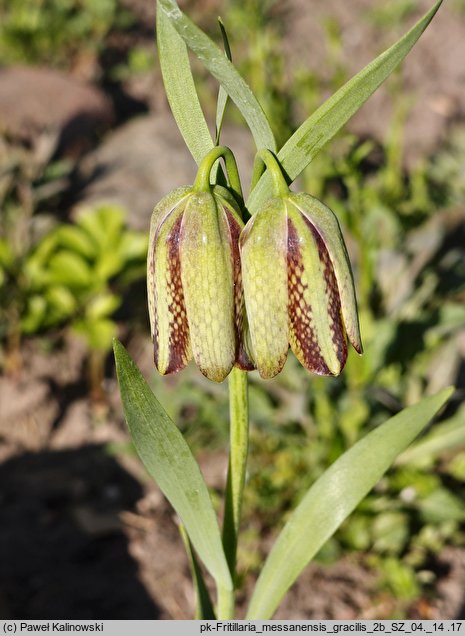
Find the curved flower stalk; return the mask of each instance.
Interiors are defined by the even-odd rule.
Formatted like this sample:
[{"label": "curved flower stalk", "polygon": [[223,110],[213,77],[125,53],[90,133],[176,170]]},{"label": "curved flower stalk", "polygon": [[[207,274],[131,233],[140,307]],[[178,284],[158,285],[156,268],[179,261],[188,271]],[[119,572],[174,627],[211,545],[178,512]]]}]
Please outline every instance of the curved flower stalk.
[{"label": "curved flower stalk", "polygon": [[231,193],[226,188],[210,185],[210,173],[213,165],[220,156],[226,156],[226,165],[238,184],[237,168],[232,154],[227,148],[214,148],[203,160],[194,185],[177,189],[163,198],[153,211],[151,223],[147,269],[148,302],[156,368],[162,374],[174,373],[186,366],[192,356],[204,375],[213,381],[222,382],[236,362],[240,368],[250,368],[250,364],[241,346],[242,310],[243,305],[238,240],[243,224],[239,207]]},{"label": "curved flower stalk", "polygon": [[286,361],[289,345],[301,364],[310,371],[322,375],[338,375],[344,367],[347,357],[346,335],[357,352],[362,352],[354,284],[348,255],[337,219],[331,210],[318,200],[308,194],[291,192],[272,153],[266,150],[257,154],[258,173],[265,162],[271,173],[275,196],[250,219],[241,235],[240,244],[244,293],[253,357],[262,378],[271,378],[280,372]]}]

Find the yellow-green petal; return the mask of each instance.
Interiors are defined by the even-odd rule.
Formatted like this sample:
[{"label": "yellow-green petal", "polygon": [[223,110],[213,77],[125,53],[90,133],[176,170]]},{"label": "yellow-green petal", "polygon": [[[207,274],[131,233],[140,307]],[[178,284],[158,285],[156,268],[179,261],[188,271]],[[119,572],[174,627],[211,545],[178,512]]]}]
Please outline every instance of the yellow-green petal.
[{"label": "yellow-green petal", "polygon": [[154,275],[155,267],[155,236],[161,225],[176,207],[180,206],[187,195],[191,192],[192,188],[187,186],[176,189],[164,197],[153,210],[151,218],[147,260],[147,288],[149,315],[152,339],[154,337],[155,331],[155,279]]},{"label": "yellow-green petal", "polygon": [[271,378],[280,372],[285,363],[288,350],[288,326],[287,303],[288,299],[287,280],[287,221],[284,202],[280,197],[269,200],[266,206],[256,213],[247,224],[240,241],[243,285],[253,359],[262,378]]},{"label": "yellow-green petal", "polygon": [[361,339],[354,282],[350,262],[345,244],[337,218],[330,208],[311,195],[304,193],[291,194],[289,198],[309,220],[323,240],[332,263],[338,286],[341,303],[342,314],[345,327],[349,340],[358,353],[362,353],[363,349]]},{"label": "yellow-green petal", "polygon": [[161,374],[171,373],[182,369],[192,357],[189,334],[189,328],[181,277],[181,266],[179,250],[179,241],[181,226],[187,198],[186,198],[167,215],[156,230],[153,242],[153,254],[154,323],[153,327],[154,357],[156,366]]},{"label": "yellow-green petal", "polygon": [[230,192],[221,186],[215,186],[213,192],[218,208],[223,210],[229,227],[229,239],[233,268],[234,298],[235,323],[236,331],[236,345],[235,366],[243,370],[252,370],[255,368],[247,342],[248,330],[242,286],[242,278],[239,247],[239,238],[244,226],[240,213],[240,210],[234,198]]},{"label": "yellow-green petal", "polygon": [[220,382],[228,375],[235,361],[236,347],[236,339],[233,266],[227,218],[212,194],[204,192],[191,194],[187,202],[183,217],[180,240],[181,276],[188,319],[193,356],[202,373],[212,380]]},{"label": "yellow-green petal", "polygon": [[286,202],[288,213],[288,258],[289,322],[289,340],[291,348],[302,365],[312,372],[324,375],[338,375],[344,366],[347,355],[346,339],[342,322],[340,300],[332,265],[326,248],[307,218],[287,198]]}]

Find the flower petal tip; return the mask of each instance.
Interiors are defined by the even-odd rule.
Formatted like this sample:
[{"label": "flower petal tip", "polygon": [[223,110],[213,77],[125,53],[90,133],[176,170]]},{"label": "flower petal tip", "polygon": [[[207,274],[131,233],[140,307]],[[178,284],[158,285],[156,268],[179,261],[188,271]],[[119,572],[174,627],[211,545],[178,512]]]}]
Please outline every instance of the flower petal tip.
[{"label": "flower petal tip", "polygon": [[199,367],[202,374],[208,379],[217,383],[222,383],[226,379],[230,372],[232,367],[230,368],[221,368],[217,367],[205,368]]}]

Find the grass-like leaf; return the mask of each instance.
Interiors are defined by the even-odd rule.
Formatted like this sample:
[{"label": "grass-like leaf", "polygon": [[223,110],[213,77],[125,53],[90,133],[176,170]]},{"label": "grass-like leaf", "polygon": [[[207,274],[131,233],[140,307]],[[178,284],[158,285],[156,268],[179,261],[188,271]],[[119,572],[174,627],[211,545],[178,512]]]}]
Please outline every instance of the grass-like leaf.
[{"label": "grass-like leaf", "polygon": [[175,0],[158,0],[158,11],[163,12],[186,44],[211,73],[220,83],[243,115],[254,138],[257,148],[268,148],[274,151],[276,149],[274,137],[271,128],[262,108],[250,88],[234,66],[215,43],[180,10]]},{"label": "grass-like leaf", "polygon": [[[228,95],[222,85],[220,84],[217,102],[216,120],[215,144],[219,146],[221,132],[228,99]],[[232,57],[231,50],[227,33],[221,18],[218,18],[219,27],[222,35],[225,54],[229,61],[232,61]]]},{"label": "grass-like leaf", "polygon": [[160,404],[122,344],[114,340],[114,350],[118,380],[126,419],[133,443],[148,472],[154,479],[179,516],[196,551],[220,587],[232,590],[232,582],[222,545],[219,527],[207,488],[198,465],[182,435]]},{"label": "grass-like leaf", "polygon": [[157,42],[160,63],[165,91],[175,120],[188,148],[197,164],[199,164],[208,151],[214,146],[198,97],[191,69],[186,45],[162,10],[157,1]]},{"label": "grass-like leaf", "polygon": [[449,388],[404,410],[367,435],[339,458],[315,483],[292,514],[281,532],[268,557],[257,582],[247,615],[248,619],[270,619],[285,594],[311,559],[377,482],[393,462],[399,453],[403,451],[449,398],[454,389]]},{"label": "grass-like leaf", "polygon": [[[442,0],[438,0],[431,10],[410,30],[392,46],[370,63],[336,92],[306,120],[279,151],[278,157],[291,182],[295,179],[331,139],[358,110],[407,55],[430,22],[441,5]],[[271,194],[271,178],[266,172],[255,187],[247,202],[249,212],[254,213]]]},{"label": "grass-like leaf", "polygon": [[397,458],[396,465],[420,465],[432,462],[434,458],[449,450],[457,449],[461,447],[465,447],[465,404],[457,412],[454,416],[436,426],[425,436],[418,442],[410,447]]},{"label": "grass-like leaf", "polygon": [[216,618],[215,613],[205,581],[200,567],[186,531],[182,523],[179,527],[180,533],[189,559],[196,595],[196,605],[195,620],[215,620]]}]

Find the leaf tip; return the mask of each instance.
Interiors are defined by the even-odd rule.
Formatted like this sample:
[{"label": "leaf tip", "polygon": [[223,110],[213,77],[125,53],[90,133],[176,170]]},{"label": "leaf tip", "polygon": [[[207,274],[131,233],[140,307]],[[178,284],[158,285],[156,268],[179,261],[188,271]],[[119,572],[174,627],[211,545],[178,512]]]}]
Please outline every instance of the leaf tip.
[{"label": "leaf tip", "polygon": [[121,371],[126,361],[132,362],[126,349],[122,343],[115,337],[113,340],[113,350],[115,361],[117,377],[119,382],[121,379]]},{"label": "leaf tip", "polygon": [[115,358],[116,361],[117,359],[117,358],[120,353],[124,348],[124,347],[120,341],[115,337],[112,340],[113,350]]},{"label": "leaf tip", "polygon": [[[450,385],[442,390],[442,391],[438,393],[438,397],[440,395],[443,400],[443,404],[445,404],[451,397],[454,393],[456,389],[455,385]],[[442,2],[442,0],[439,1]]]}]

